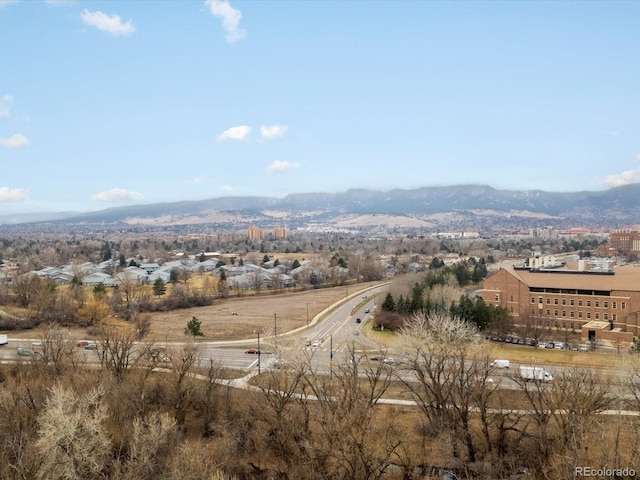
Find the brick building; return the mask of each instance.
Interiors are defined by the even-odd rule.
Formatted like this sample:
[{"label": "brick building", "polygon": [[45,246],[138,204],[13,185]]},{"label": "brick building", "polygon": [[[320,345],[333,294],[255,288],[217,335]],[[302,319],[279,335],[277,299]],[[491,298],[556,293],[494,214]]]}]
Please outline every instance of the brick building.
[{"label": "brick building", "polygon": [[618,231],[611,234],[610,239],[610,244],[613,249],[620,254],[628,255],[631,254],[640,254],[640,232],[634,231]]},{"label": "brick building", "polygon": [[287,234],[286,228],[282,227],[274,227],[271,232],[271,237],[276,240],[286,238]]},{"label": "brick building", "polygon": [[264,239],[265,237],[265,232],[261,228],[251,225],[247,230],[247,236],[250,240],[255,241],[260,241]]},{"label": "brick building", "polygon": [[632,342],[634,336],[640,336],[640,267],[625,265],[608,271],[580,269],[572,270],[565,267],[546,268],[515,266],[501,269],[486,279],[482,289],[478,293],[486,303],[502,307],[511,313],[516,325],[533,325],[558,329],[581,330],[583,341],[596,340]]}]

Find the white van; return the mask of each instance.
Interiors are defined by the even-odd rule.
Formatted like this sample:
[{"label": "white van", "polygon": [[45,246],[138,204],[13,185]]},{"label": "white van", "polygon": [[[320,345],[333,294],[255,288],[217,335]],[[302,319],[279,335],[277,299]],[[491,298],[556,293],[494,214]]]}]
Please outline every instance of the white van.
[{"label": "white van", "polygon": [[501,368],[505,369],[510,367],[510,362],[509,360],[501,359],[496,359],[490,363],[490,367],[493,368]]}]

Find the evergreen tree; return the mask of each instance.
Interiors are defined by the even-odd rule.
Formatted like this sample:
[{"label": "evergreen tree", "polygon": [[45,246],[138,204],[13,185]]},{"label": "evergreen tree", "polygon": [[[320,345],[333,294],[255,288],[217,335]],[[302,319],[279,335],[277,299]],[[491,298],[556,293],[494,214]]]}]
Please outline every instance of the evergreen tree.
[{"label": "evergreen tree", "polygon": [[387,293],[386,297],[382,305],[382,310],[385,311],[391,312],[395,311],[396,306],[393,297],[391,293]]},{"label": "evergreen tree", "polygon": [[201,330],[201,324],[200,320],[193,316],[191,320],[188,322],[186,327],[184,331],[185,335],[192,335],[193,337],[200,336],[204,335]]},{"label": "evergreen tree", "polygon": [[164,295],[166,291],[166,287],[165,282],[161,279],[163,278],[158,278],[154,281],[153,288],[154,295],[159,296]]}]

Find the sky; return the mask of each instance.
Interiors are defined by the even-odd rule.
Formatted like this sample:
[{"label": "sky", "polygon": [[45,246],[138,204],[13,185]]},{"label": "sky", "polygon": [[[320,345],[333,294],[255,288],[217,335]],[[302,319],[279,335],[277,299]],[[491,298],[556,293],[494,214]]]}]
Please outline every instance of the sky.
[{"label": "sky", "polygon": [[352,189],[386,190],[470,184],[482,184],[506,190],[596,191],[640,181],[640,1],[534,1],[284,0],[168,0],[162,1],[0,0],[0,214],[97,211],[110,207],[235,196],[265,196],[281,198],[292,193],[343,192]]}]

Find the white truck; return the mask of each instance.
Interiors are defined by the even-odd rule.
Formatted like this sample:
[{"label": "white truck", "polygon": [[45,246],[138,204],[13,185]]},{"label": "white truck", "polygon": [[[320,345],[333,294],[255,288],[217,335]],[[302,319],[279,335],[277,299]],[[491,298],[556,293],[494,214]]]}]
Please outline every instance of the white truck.
[{"label": "white truck", "polygon": [[534,366],[520,366],[520,377],[526,381],[553,382],[553,376],[548,372],[542,368]]},{"label": "white truck", "polygon": [[0,334],[0,345],[7,345],[8,343],[8,335],[6,334]]}]

